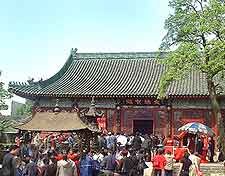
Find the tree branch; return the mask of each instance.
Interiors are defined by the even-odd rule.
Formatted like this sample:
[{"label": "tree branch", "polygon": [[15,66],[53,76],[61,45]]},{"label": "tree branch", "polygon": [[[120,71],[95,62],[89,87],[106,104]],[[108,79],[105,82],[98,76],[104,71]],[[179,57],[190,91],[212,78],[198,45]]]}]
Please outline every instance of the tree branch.
[{"label": "tree branch", "polygon": [[198,15],[199,15],[198,12],[194,6],[195,5],[190,4],[186,4],[193,9],[196,13]]},{"label": "tree branch", "polygon": [[222,41],[223,41],[223,40],[220,35],[220,32],[219,31],[215,31],[214,33],[219,40]]},{"label": "tree branch", "polygon": [[202,12],[203,10],[203,1],[202,0],[198,1],[200,0],[196,0],[199,4],[201,8]]},{"label": "tree branch", "polygon": [[202,41],[203,43],[202,42],[204,49],[206,47],[207,43],[206,44],[206,39],[204,33],[201,34]]}]

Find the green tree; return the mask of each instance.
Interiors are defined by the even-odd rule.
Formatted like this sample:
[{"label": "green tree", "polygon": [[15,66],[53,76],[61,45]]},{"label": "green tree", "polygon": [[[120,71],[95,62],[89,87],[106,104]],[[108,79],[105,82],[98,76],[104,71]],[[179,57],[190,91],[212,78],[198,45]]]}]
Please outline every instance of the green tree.
[{"label": "green tree", "polygon": [[0,133],[5,131],[7,129],[12,126],[12,121],[8,118],[1,118],[0,121]]},{"label": "green tree", "polygon": [[160,81],[160,87],[159,96],[161,97],[165,96],[168,87],[172,81],[186,78],[191,72],[196,71],[203,73],[206,77],[208,90],[212,108],[212,114],[216,119],[219,132],[219,144],[222,145],[222,151],[225,155],[225,135],[223,121],[218,100],[218,96],[220,92],[221,86],[220,81],[224,79],[225,63],[225,0],[170,0],[169,5],[173,11],[169,16],[165,22],[165,28],[167,33],[163,39],[160,50],[168,52],[168,55],[161,62],[166,65],[167,70],[165,72]]},{"label": "green tree", "polygon": [[[4,87],[4,83],[0,81],[0,110],[7,110],[8,108],[8,106],[7,106],[5,101],[13,96],[12,95],[12,94],[7,91]],[[1,70],[0,72],[0,77],[1,75]]]},{"label": "green tree", "polygon": [[32,114],[32,107],[33,105],[31,101],[27,100],[25,104],[20,107],[16,109],[16,115],[24,116],[28,117],[26,116],[31,116]]},{"label": "green tree", "polygon": [[[12,97],[12,94],[7,91],[4,87],[4,83],[0,81],[0,110],[7,110],[8,108],[7,103],[6,105],[6,100]],[[11,120],[10,120],[7,118],[6,118],[0,114],[0,133],[3,132],[3,131],[11,126]],[[0,72],[0,77],[1,75],[1,70]]]}]

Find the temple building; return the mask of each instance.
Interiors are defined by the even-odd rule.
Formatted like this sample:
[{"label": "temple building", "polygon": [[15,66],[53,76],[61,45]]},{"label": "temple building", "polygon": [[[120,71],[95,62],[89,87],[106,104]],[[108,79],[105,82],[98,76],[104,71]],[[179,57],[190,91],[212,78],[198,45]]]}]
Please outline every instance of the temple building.
[{"label": "temple building", "polygon": [[[103,120],[101,121],[108,131],[131,133],[138,131],[142,133],[149,133],[168,135],[176,134],[179,127],[189,122],[201,122],[211,127],[215,130],[217,129],[216,122],[212,115],[211,108],[205,75],[194,70],[185,80],[175,81],[168,87],[165,100],[158,100],[159,84],[161,76],[165,70],[165,66],[159,64],[156,58],[159,53],[153,52],[113,53],[78,53],[76,49],[72,49],[68,59],[62,68],[54,75],[48,79],[35,82],[30,79],[27,83],[9,82],[9,90],[19,96],[34,101],[34,114],[37,110],[43,109],[47,110],[53,108],[57,104],[59,108],[65,110],[77,108],[81,111],[89,107],[92,101],[93,108],[96,108],[96,112],[104,112]],[[219,99],[223,117],[225,116],[225,99],[223,99],[225,94],[224,88]],[[162,57],[166,53],[161,53]]]}]

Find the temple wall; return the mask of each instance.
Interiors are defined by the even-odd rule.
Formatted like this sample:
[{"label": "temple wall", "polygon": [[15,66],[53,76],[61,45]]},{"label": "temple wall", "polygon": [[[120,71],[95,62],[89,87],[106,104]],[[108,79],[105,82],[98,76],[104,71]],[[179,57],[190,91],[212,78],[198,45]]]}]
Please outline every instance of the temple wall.
[{"label": "temple wall", "polygon": [[[211,110],[211,105],[210,100],[202,99],[197,99],[199,100],[193,99],[189,99],[183,100],[184,99],[179,99],[172,102],[172,108],[173,126],[173,131],[175,135],[179,132],[177,130],[183,125],[190,122],[199,122],[204,124],[210,127],[216,132],[217,132],[217,128],[216,119],[213,118]],[[225,101],[224,99],[220,99],[219,103],[221,108],[222,116],[225,120]]]},{"label": "temple wall", "polygon": [[[95,104],[96,108],[113,108],[113,110],[116,106],[116,101],[113,99],[95,99]],[[79,99],[78,101],[77,99],[78,105],[78,106],[82,108],[85,107],[89,107],[91,103],[91,99]]]},{"label": "temple wall", "polygon": [[159,134],[167,135],[166,134],[170,133],[170,125],[169,114],[167,110],[163,107],[160,108],[156,107],[146,107],[144,108],[140,107],[138,108],[122,109],[121,112],[121,131],[123,131],[127,133],[131,133],[135,132],[135,121],[143,121],[144,124],[145,122],[145,121],[149,123],[149,128],[148,132],[150,133]]},{"label": "temple wall", "polygon": [[[212,117],[210,101],[205,99],[179,99],[173,100],[171,110],[166,106],[141,106],[131,105],[127,106],[122,104],[118,110],[116,107],[117,103],[115,99],[95,99],[96,108],[103,111],[106,118],[107,131],[117,132],[134,133],[134,125],[135,121],[145,121],[147,122],[152,121],[154,126],[149,126],[149,128],[152,128],[152,132],[156,134],[161,134],[165,135],[172,134],[176,134],[179,132],[177,130],[183,125],[190,122],[200,122],[205,124],[211,127],[216,131],[216,121]],[[38,106],[45,107],[55,107],[56,103],[56,99],[41,99]],[[91,102],[91,98],[76,99],[79,108],[86,108],[90,106]],[[71,99],[60,99],[57,104],[61,107],[72,107],[75,101]],[[225,116],[225,100],[221,100],[220,103],[222,111],[222,115]]]},{"label": "temple wall", "polygon": [[[39,105],[41,107],[55,107],[56,103],[56,99],[54,98],[42,98],[41,100],[40,98]],[[73,102],[72,99],[59,99],[58,102],[57,101],[59,107],[72,107]]]},{"label": "temple wall", "polygon": [[214,129],[216,129],[215,123],[215,119],[213,119],[212,114],[210,110],[198,109],[185,109],[185,110],[178,109],[176,110],[172,110],[173,122],[173,130],[175,134],[179,132],[176,130],[182,126],[187,123],[194,122],[199,122],[204,124]]},{"label": "temple wall", "polygon": [[[58,99],[58,106],[61,107],[72,107],[75,102],[77,102],[78,106],[78,107],[82,108],[89,107],[91,103],[91,98],[81,99],[69,99],[61,98],[63,99]],[[95,104],[97,108],[115,108],[116,102],[115,100],[111,99],[95,99]],[[39,106],[42,107],[55,107],[56,103],[56,99],[46,99],[44,98],[39,101]]]},{"label": "temple wall", "polygon": [[[194,109],[211,109],[211,105],[209,100],[205,99],[176,99],[172,101],[172,108],[179,109],[193,108]],[[91,98],[73,99],[67,99],[63,98],[58,100],[58,105],[61,107],[72,107],[72,106],[75,101],[77,102],[79,107],[83,108],[84,107],[89,107],[91,103]],[[103,108],[115,108],[117,103],[116,104],[116,100],[112,99],[95,99],[95,101],[96,107]],[[54,107],[56,104],[56,99],[54,99],[44,98],[39,101],[39,105],[42,107]],[[225,109],[225,99],[221,99],[220,102],[221,109]]]},{"label": "temple wall", "polygon": [[[196,99],[198,100],[194,99],[175,99],[174,101],[173,99],[172,106],[174,108],[194,108],[192,109],[196,108],[197,110],[197,108],[204,109],[211,109],[211,105],[210,100],[204,99]],[[225,99],[222,99],[218,102],[220,102],[220,105],[221,109],[225,109]]]}]

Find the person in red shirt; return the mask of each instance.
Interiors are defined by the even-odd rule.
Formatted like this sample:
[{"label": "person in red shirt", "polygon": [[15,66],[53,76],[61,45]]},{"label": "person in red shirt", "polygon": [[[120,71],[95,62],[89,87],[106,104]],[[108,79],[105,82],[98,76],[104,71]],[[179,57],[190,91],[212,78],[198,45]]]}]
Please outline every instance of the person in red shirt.
[{"label": "person in red shirt", "polygon": [[53,134],[50,138],[50,140],[51,148],[55,149],[56,146],[55,137]]},{"label": "person in red shirt", "polygon": [[207,138],[204,136],[202,136],[203,145],[201,159],[201,163],[208,163],[207,159],[206,159],[208,152],[208,138]]},{"label": "person in red shirt", "polygon": [[177,148],[176,149],[174,153],[174,158],[176,161],[180,161],[184,156],[185,152],[189,151],[187,150],[189,149],[180,146]]},{"label": "person in red shirt", "polygon": [[171,137],[171,135],[166,136],[168,137],[163,141],[163,143],[165,147],[164,146],[165,153],[169,152],[173,153],[173,147],[172,147],[174,143],[174,141]]},{"label": "person in red shirt", "polygon": [[79,158],[79,157],[77,153],[72,149],[70,149],[68,153],[67,158],[68,158],[75,162],[80,159]]},{"label": "person in red shirt", "polygon": [[56,156],[55,157],[56,160],[59,161],[63,159],[63,155],[62,152],[58,152]]},{"label": "person in red shirt", "polygon": [[63,134],[61,133],[58,138],[59,143],[62,144],[65,140],[65,138]]},{"label": "person in red shirt", "polygon": [[72,159],[70,160],[74,161],[75,164],[77,168],[77,175],[79,176],[80,174],[78,167],[79,169],[79,157],[78,150],[77,149],[73,149],[71,148],[68,153],[67,156],[67,158]]},{"label": "person in red shirt", "polygon": [[159,148],[157,152],[157,153],[152,160],[153,167],[154,171],[154,176],[162,176],[164,168],[166,164],[166,159],[163,155],[164,151],[163,153],[163,149]]}]

